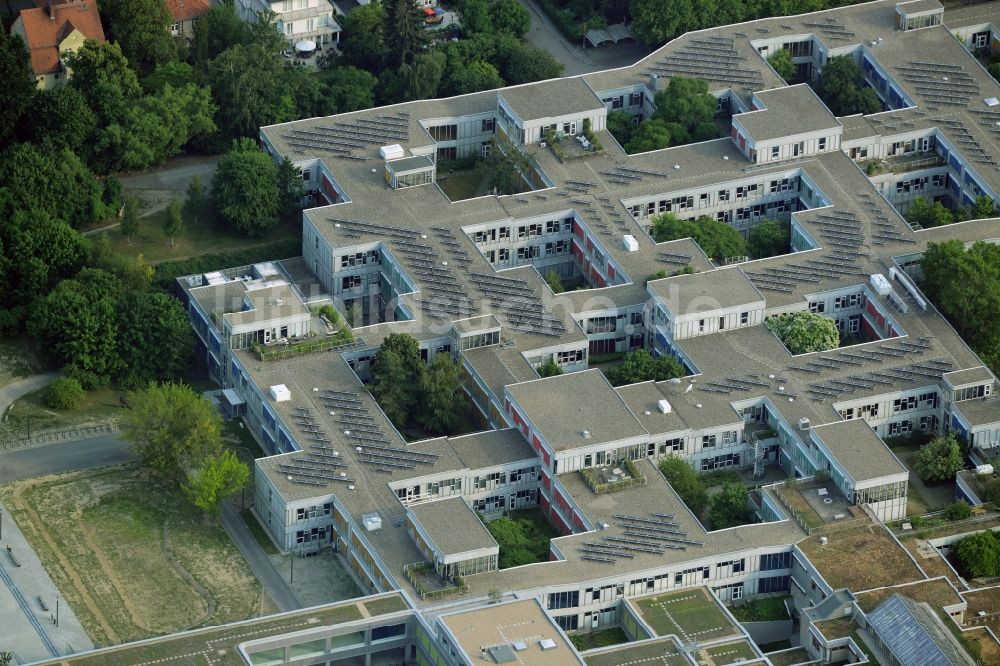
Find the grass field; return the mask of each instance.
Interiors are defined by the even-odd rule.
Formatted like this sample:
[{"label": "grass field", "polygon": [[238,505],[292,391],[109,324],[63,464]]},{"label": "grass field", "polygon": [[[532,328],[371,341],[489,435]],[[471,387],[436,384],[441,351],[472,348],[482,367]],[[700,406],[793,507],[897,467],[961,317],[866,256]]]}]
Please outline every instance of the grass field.
[{"label": "grass field", "polygon": [[739,605],[734,605],[730,609],[734,617],[741,622],[750,622],[784,620],[789,618],[785,604],[785,600],[789,597],[760,597]]},{"label": "grass field", "polygon": [[58,430],[102,424],[118,418],[122,410],[119,399],[123,392],[110,389],[101,389],[87,392],[83,403],[80,408],[73,410],[59,410],[48,407],[44,400],[47,388],[26,395],[13,403],[8,413],[9,419],[1,426],[4,431],[11,433],[39,432],[45,430]]},{"label": "grass field", "polygon": [[42,367],[36,356],[33,341],[26,337],[0,338],[0,387],[5,386],[15,381],[40,371]]},{"label": "grass field", "polygon": [[756,658],[757,654],[749,642],[745,640],[740,640],[695,651],[696,662],[701,665],[708,666],[724,666],[728,664],[738,663]]},{"label": "grass field", "polygon": [[274,608],[238,550],[218,524],[206,522],[201,513],[188,504],[179,491],[146,478],[137,467],[127,466],[38,479],[0,486],[0,495],[95,645],[107,645],[203,626],[255,617]]},{"label": "grass field", "polygon": [[800,547],[819,572],[834,589],[846,587],[859,592],[865,590],[919,580],[924,578],[907,554],[880,526],[873,526],[842,530],[830,533],[828,545],[820,545],[818,537],[810,537],[799,542]]},{"label": "grass field", "polygon": [[658,636],[675,634],[685,643],[696,640],[702,642],[737,634],[737,630],[714,599],[702,587],[661,595],[639,599],[634,602],[644,620]]},{"label": "grass field", "polygon": [[362,604],[370,616],[377,616],[407,609],[408,606],[401,596],[389,596],[378,599],[362,602]]},{"label": "grass field", "polygon": [[449,199],[453,202],[489,194],[488,178],[490,174],[485,168],[478,168],[473,170],[461,172],[438,178],[437,183]]},{"label": "grass field", "polygon": [[607,629],[573,634],[569,635],[571,641],[577,649],[581,652],[597,648],[611,646],[629,642],[628,637],[622,629],[617,627]]},{"label": "grass field", "polygon": [[257,238],[247,238],[210,221],[194,225],[187,223],[181,234],[177,235],[171,247],[170,239],[163,231],[163,224],[167,215],[166,211],[160,211],[141,219],[138,233],[129,241],[116,229],[100,232],[108,237],[114,249],[125,256],[132,257],[142,254],[145,260],[150,263],[181,259],[208,253],[218,254],[233,251],[242,251],[255,246],[268,244],[292,236],[301,235],[301,222],[280,225],[264,236]]}]

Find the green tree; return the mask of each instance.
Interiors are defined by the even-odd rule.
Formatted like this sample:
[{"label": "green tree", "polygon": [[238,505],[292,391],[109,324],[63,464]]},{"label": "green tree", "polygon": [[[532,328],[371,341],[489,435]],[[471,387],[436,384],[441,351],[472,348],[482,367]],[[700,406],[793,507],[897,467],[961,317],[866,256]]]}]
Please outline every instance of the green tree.
[{"label": "green tree", "polygon": [[971,508],[969,504],[963,501],[959,500],[952,503],[945,509],[944,515],[947,521],[959,521],[968,518],[971,514]]},{"label": "green tree", "polygon": [[709,86],[706,81],[679,76],[671,77],[668,87],[655,95],[656,110],[652,120],[662,120],[670,136],[670,145],[674,146],[717,138],[720,133],[713,119],[718,101],[709,91]]},{"label": "green tree", "polygon": [[720,491],[712,496],[709,501],[709,520],[714,531],[748,523],[751,514],[748,508],[749,498],[747,489],[741,483],[724,482]]},{"label": "green tree", "polygon": [[992,77],[1000,83],[1000,61],[991,63],[987,66],[987,70]]},{"label": "green tree", "polygon": [[301,200],[304,195],[304,185],[301,173],[286,156],[278,167],[276,177],[279,195],[279,216],[282,221],[291,222],[299,220],[302,208]]},{"label": "green tree", "polygon": [[163,231],[170,240],[170,247],[174,247],[174,240],[184,229],[184,219],[181,215],[181,199],[171,199],[170,203],[167,207],[167,216],[163,223]]},{"label": "green tree", "polygon": [[77,156],[69,150],[21,143],[10,147],[0,155],[0,218],[7,219],[17,211],[33,211],[43,213],[64,221],[75,229],[106,216],[102,185]]},{"label": "green tree", "polygon": [[932,203],[924,197],[917,196],[905,214],[906,220],[912,224],[917,224],[924,228],[931,228],[951,224],[954,220],[952,213],[944,205],[939,202]]},{"label": "green tree", "polygon": [[997,208],[992,200],[987,196],[977,196],[971,214],[972,219],[980,219],[996,217],[998,214]]},{"label": "green tree", "polygon": [[186,385],[174,383],[155,383],[133,394],[130,400],[130,409],[125,411],[122,420],[122,437],[132,445],[132,450],[143,465],[156,475],[165,480],[179,483],[187,479],[187,475],[222,450],[221,419],[213,406],[199,394]]},{"label": "green tree", "polygon": [[750,256],[756,259],[781,255],[790,252],[791,226],[789,221],[765,219],[753,227],[749,232],[748,252]]},{"label": "green tree", "polygon": [[366,71],[378,71],[388,55],[388,49],[385,38],[386,12],[381,2],[374,2],[354,8],[343,20],[342,27],[341,49],[347,64]]},{"label": "green tree", "polygon": [[481,59],[466,63],[449,64],[449,74],[446,80],[445,89],[447,95],[458,95],[494,89],[502,87],[504,83],[495,66]]},{"label": "green tree", "polygon": [[384,412],[398,428],[405,426],[411,415],[411,411],[419,402],[419,388],[424,385],[427,368],[420,355],[419,344],[410,334],[393,334],[387,336],[373,359],[371,375],[370,390]]},{"label": "green tree", "polygon": [[151,71],[157,64],[177,59],[177,48],[168,28],[173,20],[164,0],[100,0],[98,4],[102,19],[111,27],[107,36],[119,44],[125,56],[136,69],[146,72]]},{"label": "green tree", "polygon": [[850,55],[831,58],[822,70],[819,85],[816,92],[833,114],[839,116],[857,114],[869,114],[882,112],[882,104],[874,90],[866,86],[861,69]]},{"label": "green tree", "polygon": [[986,480],[983,486],[983,495],[982,499],[986,502],[996,505],[1000,505],[1000,478],[992,478]]},{"label": "green tree", "polygon": [[256,136],[260,127],[295,119],[294,99],[287,93],[284,84],[284,64],[258,44],[238,44],[223,52],[208,63],[207,81],[211,89],[215,103],[220,110],[216,117],[217,124],[223,135],[231,138]]},{"label": "green tree", "polygon": [[[618,144],[624,148],[631,140],[636,130],[636,126],[632,121],[632,117],[626,112],[618,110],[609,112],[607,118],[607,129],[614,137]],[[669,143],[669,137],[666,142]]]},{"label": "green tree", "polygon": [[649,45],[660,44],[698,26],[696,12],[697,5],[694,0],[630,0],[630,13],[633,19],[632,30],[638,40]]},{"label": "green tree", "polygon": [[39,90],[34,95],[32,113],[25,115],[19,123],[17,132],[19,140],[39,144],[47,144],[54,149],[65,148],[77,154],[82,153],[91,140],[97,128],[97,120],[90,108],[84,95],[74,86],[59,86],[49,90]]},{"label": "green tree", "polygon": [[794,355],[834,349],[839,346],[840,339],[839,332],[833,320],[818,314],[806,311],[800,311],[782,315],[777,315],[767,318],[765,322],[768,328],[774,332],[790,353]]},{"label": "green tree", "polygon": [[[375,105],[374,96],[378,79],[371,73],[353,66],[345,65],[322,71],[319,75],[326,86],[326,94],[333,106],[335,113],[343,113],[370,108]],[[373,5],[366,5],[358,8],[368,7]]]},{"label": "green tree", "polygon": [[160,93],[168,85],[175,89],[183,88],[186,84],[196,84],[194,68],[188,62],[170,61],[156,65],[155,69],[143,78],[141,82],[144,91],[148,94]]},{"label": "green tree", "polygon": [[563,369],[550,357],[545,363],[540,366],[537,370],[539,377],[544,378],[561,375],[563,374]]},{"label": "green tree", "polygon": [[527,43],[520,39],[507,35],[501,35],[497,40],[499,45],[495,64],[502,79],[509,85],[514,85],[559,77],[563,71],[563,66],[545,49]]},{"label": "green tree", "polygon": [[412,64],[408,64],[401,67],[402,100],[430,99],[436,95],[444,75],[446,60],[446,56],[440,50],[432,50],[417,55]]},{"label": "green tree", "polygon": [[19,36],[10,34],[6,29],[0,29],[0,81],[4,82],[0,88],[0,109],[4,109],[0,116],[0,146],[4,145],[6,141],[19,126],[22,113],[33,106],[34,102],[35,83],[27,48]]},{"label": "green tree", "polygon": [[393,46],[387,53],[388,63],[393,68],[405,63],[412,63],[416,55],[422,52],[427,42],[427,37],[424,27],[424,18],[422,10],[414,0],[382,0],[385,11],[385,23],[384,34]]},{"label": "green tree", "polygon": [[125,200],[119,230],[126,239],[127,243],[130,244],[134,236],[138,233],[140,224],[138,210],[138,200],[134,197],[129,196]]},{"label": "green tree", "polygon": [[496,0],[489,9],[491,22],[490,29],[496,33],[513,35],[519,38],[523,38],[531,28],[531,15],[525,6],[516,0]]},{"label": "green tree", "polygon": [[915,455],[913,465],[914,469],[923,481],[932,483],[954,479],[956,474],[965,467],[965,460],[959,443],[953,434],[938,436],[920,448]]},{"label": "green tree", "polygon": [[786,82],[790,82],[795,78],[796,70],[795,65],[788,49],[783,48],[772,54],[768,59],[768,62],[778,75]]},{"label": "green tree", "polygon": [[658,462],[659,471],[663,474],[669,484],[696,517],[701,517],[708,503],[707,493],[699,476],[685,459],[676,455],[671,455],[663,458]]},{"label": "green tree", "polygon": [[195,174],[188,186],[185,199],[183,206],[183,212],[189,222],[194,225],[197,225],[204,211],[206,203],[206,198],[200,174]]},{"label": "green tree", "polygon": [[662,149],[671,146],[671,136],[666,124],[661,119],[653,118],[642,121],[634,130],[629,141],[624,147],[626,153],[633,154]]},{"label": "green tree", "polygon": [[709,217],[703,216],[693,220],[682,220],[672,213],[665,213],[652,219],[651,235],[657,243],[684,238],[693,238],[707,255],[718,261],[731,257],[745,256],[747,252],[747,243],[735,229],[727,224]]},{"label": "green tree", "polygon": [[498,565],[501,569],[533,563],[546,560],[549,548],[549,540],[544,535],[539,533],[528,520],[502,517],[486,523],[487,528],[499,547]]},{"label": "green tree", "polygon": [[549,271],[545,276],[545,281],[554,294],[563,293],[565,289],[560,276],[556,271]]},{"label": "green tree", "polygon": [[225,450],[220,453],[207,457],[198,469],[188,473],[186,482],[182,483],[182,490],[193,504],[211,516],[216,516],[220,513],[223,501],[234,493],[247,485],[250,477],[250,469],[230,450]]},{"label": "green tree", "polygon": [[672,356],[662,356],[655,358],[647,351],[643,349],[639,349],[626,353],[619,365],[605,372],[611,384],[618,386],[647,381],[661,381],[684,376],[685,372],[684,366]]},{"label": "green tree", "polygon": [[421,373],[420,396],[421,409],[417,414],[417,419],[427,431],[449,435],[461,419],[464,406],[462,383],[457,366],[448,353],[437,353],[428,372]]},{"label": "green tree", "polygon": [[996,324],[1000,319],[1000,246],[992,243],[977,242],[967,249],[961,241],[954,240],[941,243],[929,243],[921,261],[922,277],[921,287],[926,295],[939,309],[967,342],[979,353],[989,357],[1000,348],[1000,328]]},{"label": "green tree", "polygon": [[52,366],[63,366],[66,375],[77,378],[85,388],[90,389],[109,382],[118,373],[121,363],[118,344],[118,319],[117,302],[121,289],[121,283],[109,273],[95,269],[84,269],[73,279],[62,280],[50,293],[35,302],[26,329],[35,340],[38,353],[44,362]]},{"label": "green tree", "polygon": [[124,116],[130,100],[136,99],[142,94],[138,78],[118,44],[110,41],[99,45],[93,40],[86,40],[83,46],[69,54],[65,60],[74,73],[69,83],[83,94],[97,118],[99,127],[107,126],[114,121],[120,121]]},{"label": "green tree", "polygon": [[463,29],[467,34],[488,34],[492,31],[490,8],[488,0],[460,0],[456,3],[455,8],[460,16]]},{"label": "green tree", "polygon": [[963,569],[972,577],[994,577],[1000,575],[1000,541],[992,531],[987,530],[972,535],[961,540],[958,544],[956,550],[956,556]]},{"label": "green tree", "polygon": [[203,14],[195,25],[193,39],[190,48],[190,57],[196,67],[204,71],[209,61],[233,46],[251,43],[250,25],[237,14],[234,3],[223,2],[210,5],[209,10]]},{"label": "green tree", "polygon": [[120,322],[118,334],[121,369],[115,376],[116,383],[125,388],[135,388],[156,380],[179,380],[184,376],[193,357],[194,339],[185,309],[179,300],[161,292],[151,291],[126,293],[119,301],[117,309]]},{"label": "green tree", "polygon": [[46,390],[45,399],[46,405],[54,409],[73,410],[81,407],[86,395],[84,389],[76,379],[68,377],[59,377],[52,382]]},{"label": "green tree", "polygon": [[278,184],[278,170],[272,158],[260,151],[251,138],[234,141],[231,150],[218,161],[212,185],[212,196],[214,207],[221,220],[237,232],[249,236],[262,236],[277,226],[281,200]]}]

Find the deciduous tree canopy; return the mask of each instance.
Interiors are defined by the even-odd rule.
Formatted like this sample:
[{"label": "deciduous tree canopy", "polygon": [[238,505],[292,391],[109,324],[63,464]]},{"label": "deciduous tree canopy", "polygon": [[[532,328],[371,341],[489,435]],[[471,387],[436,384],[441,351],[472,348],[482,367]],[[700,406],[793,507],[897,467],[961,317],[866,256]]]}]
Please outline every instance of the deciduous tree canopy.
[{"label": "deciduous tree canopy", "polygon": [[652,222],[652,236],[657,243],[689,237],[694,239],[705,253],[717,261],[732,257],[738,257],[747,255],[747,244],[741,235],[732,227],[725,223],[706,216],[700,217],[694,220],[682,220],[672,213],[665,213],[654,218]]},{"label": "deciduous tree canopy", "polygon": [[686,375],[684,367],[678,360],[671,356],[662,356],[655,358],[643,348],[627,353],[619,365],[607,371],[606,375],[610,383],[616,386],[652,380],[661,381]]},{"label": "deciduous tree canopy", "polygon": [[953,479],[958,471],[964,468],[964,460],[959,443],[953,434],[939,436],[921,447],[916,453],[914,461],[914,469],[925,482],[938,482]]},{"label": "deciduous tree canopy", "polygon": [[801,354],[834,349],[838,347],[840,338],[838,330],[833,320],[815,313],[803,311],[788,314],[769,317],[766,321],[768,328],[773,331],[789,351],[793,354]]},{"label": "deciduous tree canopy", "polygon": [[212,185],[212,196],[215,209],[221,219],[239,233],[249,236],[261,236],[277,226],[281,203],[278,182],[278,168],[271,157],[260,151],[251,139],[241,139],[234,142],[231,150],[218,161]]}]

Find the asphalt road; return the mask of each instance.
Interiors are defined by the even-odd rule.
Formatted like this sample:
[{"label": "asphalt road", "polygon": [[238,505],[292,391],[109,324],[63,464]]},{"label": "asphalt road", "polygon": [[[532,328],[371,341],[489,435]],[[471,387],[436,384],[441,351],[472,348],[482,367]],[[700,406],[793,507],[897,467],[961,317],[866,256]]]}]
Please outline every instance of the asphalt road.
[{"label": "asphalt road", "polygon": [[114,433],[93,438],[50,445],[0,454],[0,483],[4,483],[47,475],[115,465],[126,462],[131,458],[129,444]]},{"label": "asphalt road", "polygon": [[281,575],[261,548],[236,510],[230,503],[223,503],[221,522],[236,546],[243,554],[265,590],[282,612],[297,610],[303,607]]},{"label": "asphalt road", "polygon": [[4,414],[13,402],[27,394],[48,386],[58,375],[57,371],[48,373],[32,375],[19,380],[0,388],[0,415]]}]

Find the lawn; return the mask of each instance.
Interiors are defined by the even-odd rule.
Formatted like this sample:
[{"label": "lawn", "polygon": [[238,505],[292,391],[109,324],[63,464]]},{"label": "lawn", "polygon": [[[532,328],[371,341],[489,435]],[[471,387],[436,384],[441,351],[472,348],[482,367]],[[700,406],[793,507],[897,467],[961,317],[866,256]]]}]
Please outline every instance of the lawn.
[{"label": "lawn", "polygon": [[489,194],[490,190],[488,182],[490,172],[484,168],[477,168],[470,171],[462,171],[438,178],[437,183],[441,189],[452,202],[459,201]]},{"label": "lawn", "polygon": [[758,656],[750,643],[746,639],[702,649],[696,652],[696,660],[699,665],[710,666],[720,666],[752,660]]},{"label": "lawn", "polygon": [[33,341],[26,336],[0,339],[0,387],[5,386],[17,380],[38,372],[42,369],[36,355]]},{"label": "lawn", "polygon": [[579,652],[583,652],[592,649],[611,646],[629,642],[628,637],[622,629],[617,627],[607,629],[568,635],[570,639]]},{"label": "lawn", "polygon": [[823,524],[823,520],[819,515],[809,504],[796,487],[787,485],[776,488],[776,492],[786,501],[793,511],[803,522],[810,529],[821,527]]},{"label": "lawn", "polygon": [[177,490],[149,479],[135,465],[37,479],[0,486],[1,497],[95,645],[105,645],[254,617],[274,608],[239,552],[219,524],[209,522]]},{"label": "lawn", "polygon": [[913,468],[913,460],[920,446],[919,444],[903,444],[892,448],[893,452],[910,472],[909,479],[907,502],[907,516],[919,515],[943,509],[955,500],[955,484],[953,480],[933,485],[929,485],[923,482]]},{"label": "lawn", "polygon": [[784,601],[790,597],[759,597],[739,605],[732,606],[730,610],[735,618],[741,622],[750,622],[784,620],[789,619]]},{"label": "lawn", "polygon": [[9,417],[0,430],[8,435],[25,435],[46,430],[59,430],[104,424],[119,418],[122,409],[119,399],[125,393],[107,388],[87,392],[82,406],[75,410],[60,410],[51,408],[46,405],[44,399],[47,388],[26,395],[12,404],[8,413]]},{"label": "lawn", "polygon": [[249,530],[264,552],[269,555],[276,555],[280,552],[273,542],[269,537],[255,515],[250,508],[246,508],[239,512]]},{"label": "lawn", "polygon": [[172,246],[169,238],[163,231],[163,224],[167,215],[166,210],[141,218],[138,233],[129,241],[116,229],[100,232],[108,237],[114,250],[132,259],[141,253],[145,261],[154,264],[163,261],[177,260],[208,253],[216,254],[234,251],[240,251],[301,235],[301,221],[296,221],[280,225],[266,235],[256,238],[247,238],[211,221],[195,225],[187,224]]},{"label": "lawn", "polygon": [[371,617],[408,609],[408,606],[401,596],[390,596],[369,601],[364,601],[363,605]]},{"label": "lawn", "polygon": [[657,596],[638,599],[634,602],[643,619],[654,631],[659,636],[675,634],[685,643],[695,640],[703,642],[736,634],[737,631],[714,599],[702,587]]}]

